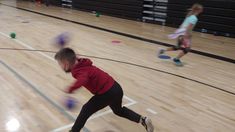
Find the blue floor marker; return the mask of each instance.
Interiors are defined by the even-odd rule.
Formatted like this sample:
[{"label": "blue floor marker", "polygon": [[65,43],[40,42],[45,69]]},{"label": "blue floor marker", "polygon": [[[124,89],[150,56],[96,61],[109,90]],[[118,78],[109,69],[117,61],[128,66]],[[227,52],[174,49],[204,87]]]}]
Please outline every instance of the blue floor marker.
[{"label": "blue floor marker", "polygon": [[159,55],[158,57],[161,59],[171,59],[171,57],[167,55]]}]

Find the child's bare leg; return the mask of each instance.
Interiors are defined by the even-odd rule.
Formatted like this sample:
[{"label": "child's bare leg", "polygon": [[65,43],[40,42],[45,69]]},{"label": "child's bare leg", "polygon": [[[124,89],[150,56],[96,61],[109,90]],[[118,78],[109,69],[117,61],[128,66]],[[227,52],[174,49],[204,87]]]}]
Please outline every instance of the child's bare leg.
[{"label": "child's bare leg", "polygon": [[182,58],[185,54],[185,53],[182,49],[176,58],[177,59],[178,59]]},{"label": "child's bare leg", "polygon": [[183,40],[183,36],[179,36],[178,41],[176,46],[175,44],[175,46],[164,49],[160,49],[158,52],[158,55],[164,54],[165,52],[170,51],[174,51],[179,50],[179,49],[181,45]]},{"label": "child's bare leg", "polygon": [[181,62],[180,59],[190,51],[190,47],[186,48],[181,48],[181,50],[177,57],[172,60],[175,62]]}]

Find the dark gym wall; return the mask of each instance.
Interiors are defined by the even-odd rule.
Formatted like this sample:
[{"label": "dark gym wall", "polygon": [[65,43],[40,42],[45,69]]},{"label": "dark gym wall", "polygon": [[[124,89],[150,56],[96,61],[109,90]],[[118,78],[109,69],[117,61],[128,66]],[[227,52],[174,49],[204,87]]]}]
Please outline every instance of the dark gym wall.
[{"label": "dark gym wall", "polygon": [[217,32],[217,35],[231,36],[235,36],[235,1],[233,0],[168,0],[167,13],[166,25],[170,26],[177,27],[181,24],[184,19],[186,15],[187,9],[191,7],[193,3],[199,3],[203,5],[204,7],[204,12],[199,17],[199,21],[197,25],[195,30],[200,31],[202,30],[200,29],[206,29],[208,33],[212,33]]},{"label": "dark gym wall", "polygon": [[112,15],[113,16],[122,17],[130,19],[141,19],[142,17],[142,8],[143,0],[73,0],[73,8],[76,8],[80,10],[94,11],[99,12],[102,14]]},{"label": "dark gym wall", "polygon": [[[75,9],[86,11],[94,11],[104,14],[112,16],[120,17],[128,19],[137,20],[141,20],[142,18],[143,0],[71,0],[72,2],[72,7]],[[58,6],[62,6],[62,3],[69,3],[67,2],[62,2],[62,0],[41,0],[44,4],[47,1],[49,1],[50,4]],[[28,0],[31,1],[35,1],[33,0]]]},{"label": "dark gym wall", "polygon": [[[61,4],[61,0],[48,0],[50,4],[58,6],[61,6],[62,2]],[[43,0],[45,1],[47,0]]]},{"label": "dark gym wall", "polygon": [[[197,31],[202,31],[202,29],[205,29],[204,32],[212,33],[217,32],[217,35],[221,35],[226,36],[235,37],[235,0],[169,0],[165,2],[167,6],[167,15],[165,24],[168,26],[177,27],[181,24],[185,17],[187,12],[187,9],[191,7],[195,3],[201,3],[204,7],[204,12],[199,17],[199,21],[195,29]],[[72,4],[73,8],[80,10],[89,11],[94,11],[99,12],[103,14],[119,17],[136,20],[141,20],[143,16],[143,9],[144,0],[72,0]],[[49,0],[51,4],[61,6],[63,0]],[[161,2],[157,0],[154,1],[158,7]]]}]

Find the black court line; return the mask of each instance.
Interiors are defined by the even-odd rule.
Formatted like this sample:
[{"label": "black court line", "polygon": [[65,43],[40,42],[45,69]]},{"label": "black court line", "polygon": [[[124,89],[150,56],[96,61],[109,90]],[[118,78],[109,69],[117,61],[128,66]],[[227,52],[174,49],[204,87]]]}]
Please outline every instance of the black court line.
[{"label": "black court line", "polygon": [[[86,57],[99,59],[104,60],[120,63],[128,65],[130,65],[150,70],[163,73],[174,76],[184,79],[191,81],[207,86],[211,88],[216,89],[220,91],[224,92],[228,94],[235,95],[235,93],[232,92],[224,89],[222,88],[217,87],[200,81],[193,79],[183,76],[172,73],[165,71],[154,68],[141,65],[133,63],[121,61],[112,59],[106,58],[101,57],[93,56],[78,54],[80,56]],[[39,50],[26,49],[10,48],[0,48],[0,50],[6,50],[21,51],[38,52],[57,53],[55,51]]]},{"label": "black court line", "polygon": [[[0,4],[6,6],[29,12],[53,18],[60,20],[66,21],[69,22],[76,24],[77,24],[91,28],[92,28],[103,31],[119,35],[127,37],[138,40],[151,43],[165,46],[169,47],[173,45],[166,43],[150,39],[145,38],[143,37],[137,36],[130,34],[120,32],[96,26],[83,23],[67,19],[58,17],[56,16],[46,14],[39,12],[34,11],[27,9],[19,7],[17,7],[1,3]],[[217,55],[192,49],[190,52],[200,55],[216,59],[223,61],[228,62],[235,64],[235,60],[230,58]]]},{"label": "black court line", "polygon": [[[47,96],[39,90],[40,89],[31,83],[21,75],[8,65],[4,62],[0,60],[0,63],[5,67],[11,72],[19,79],[26,84],[31,87],[34,91],[48,102],[58,110],[68,119],[69,119],[69,120],[74,122],[76,118],[75,118],[71,115],[67,113],[64,109],[65,108],[63,108],[52,100]],[[89,132],[89,130],[85,127],[83,128],[84,132]]]}]

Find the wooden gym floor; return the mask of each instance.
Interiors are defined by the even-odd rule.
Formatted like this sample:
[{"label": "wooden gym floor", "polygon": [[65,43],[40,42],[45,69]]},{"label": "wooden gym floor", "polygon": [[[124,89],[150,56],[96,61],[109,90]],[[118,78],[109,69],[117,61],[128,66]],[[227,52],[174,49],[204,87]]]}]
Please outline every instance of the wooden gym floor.
[{"label": "wooden gym floor", "polygon": [[[193,53],[189,54],[183,58],[185,64],[184,67],[177,67],[173,65],[171,61],[160,60],[156,56],[157,49],[164,46],[147,42],[85,26],[16,8],[13,7],[18,7],[66,19],[111,30],[129,34],[165,43],[174,44],[174,40],[168,40],[165,36],[174,30],[173,28],[127,20],[102,15],[99,19],[90,13],[53,7],[38,6],[33,3],[0,0],[0,14],[1,18],[0,23],[0,84],[1,88],[0,97],[0,102],[1,106],[0,113],[0,131],[7,132],[5,124],[12,119],[17,119],[20,124],[19,132],[44,132],[55,131],[65,132],[69,130],[81,107],[92,95],[87,90],[83,89],[79,90],[73,96],[79,100],[79,105],[77,109],[73,111],[66,111],[61,103],[65,94],[61,91],[74,81],[71,75],[64,73],[53,59],[55,49],[51,44],[54,37],[61,32],[69,32],[73,35],[69,46],[76,50],[82,57],[88,57],[94,61],[94,64],[103,69],[113,76],[123,87],[125,95],[123,104],[135,111],[144,115],[151,117],[157,132],[235,132],[235,67],[233,63]],[[95,132],[145,132],[142,126],[116,116],[107,108],[93,115],[86,125],[84,131]],[[193,40],[193,49],[196,50],[232,59],[235,59],[235,39],[214,36],[195,32]],[[18,39],[10,39],[7,35],[11,32],[16,32]],[[113,45],[110,41],[115,40],[121,41],[121,44]],[[177,52],[167,53],[173,57]]]}]

